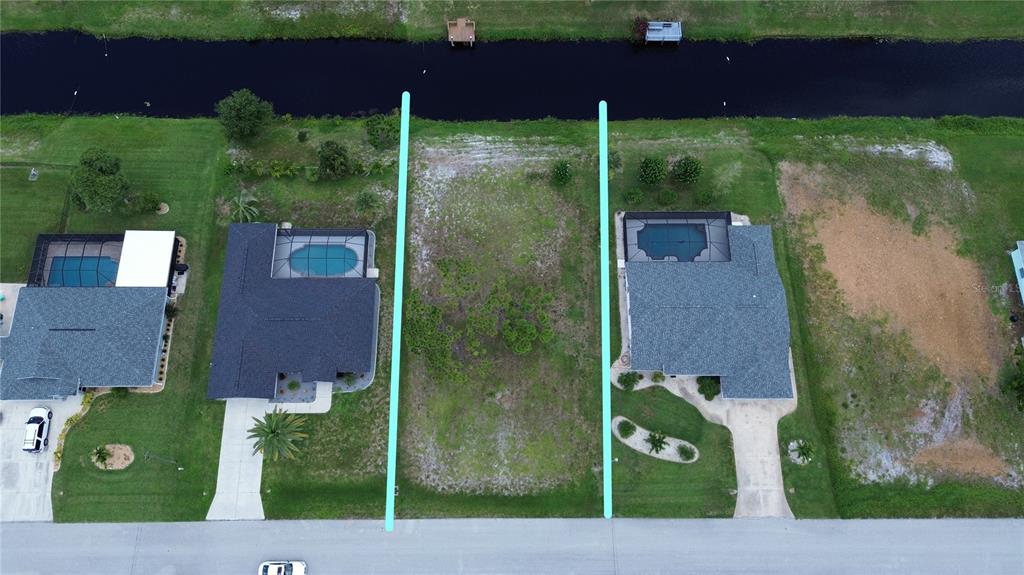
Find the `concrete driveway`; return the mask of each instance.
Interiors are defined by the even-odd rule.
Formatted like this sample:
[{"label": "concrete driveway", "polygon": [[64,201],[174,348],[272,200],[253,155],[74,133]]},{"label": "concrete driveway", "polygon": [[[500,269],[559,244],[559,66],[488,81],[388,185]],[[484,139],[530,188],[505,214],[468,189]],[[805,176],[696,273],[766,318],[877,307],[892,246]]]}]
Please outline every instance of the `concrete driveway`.
[{"label": "concrete driveway", "polygon": [[[0,402],[0,411],[3,417],[0,427],[0,521],[53,521],[51,497],[53,470],[53,450],[56,446],[58,437],[68,417],[79,411],[81,404],[81,395],[63,400],[27,401],[8,400]],[[53,411],[49,436],[50,444],[42,453],[26,453],[21,450],[25,427],[30,410],[38,406],[47,407]]]}]

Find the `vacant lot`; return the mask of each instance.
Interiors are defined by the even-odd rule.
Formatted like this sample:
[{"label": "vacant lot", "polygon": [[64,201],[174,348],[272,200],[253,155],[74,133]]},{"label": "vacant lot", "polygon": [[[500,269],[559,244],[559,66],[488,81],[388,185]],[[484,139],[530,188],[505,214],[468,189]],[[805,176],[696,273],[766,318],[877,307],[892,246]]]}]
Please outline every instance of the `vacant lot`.
[{"label": "vacant lot", "polygon": [[[410,352],[403,381],[399,512],[405,515],[593,515],[599,500],[594,468],[599,463],[598,344],[596,333],[595,252],[596,167],[593,162],[595,140],[550,137],[551,122],[518,123],[510,130],[494,123],[451,128],[431,123],[421,123],[414,137],[410,199],[410,275],[404,338]],[[575,177],[561,189],[550,182],[549,170],[558,159],[568,161]],[[497,503],[490,507],[481,501],[521,498],[524,504],[516,508]],[[562,509],[548,502],[567,501]],[[432,504],[428,493],[439,494]]]},{"label": "vacant lot", "polygon": [[874,37],[958,40],[977,38],[1020,38],[1024,10],[1018,2],[1002,1],[959,3],[925,1],[834,2],[826,0],[731,3],[690,0],[659,0],[595,2],[545,0],[488,2],[420,0],[345,0],[334,2],[301,2],[285,0],[250,2],[244,0],[191,2],[102,1],[63,3],[10,0],[4,3],[3,32],[76,29],[97,35],[237,39],[361,37],[404,39],[418,41],[443,40],[445,20],[466,16],[478,21],[480,39],[628,39],[634,18],[683,20],[687,37],[695,39],[752,39],[774,37]]}]

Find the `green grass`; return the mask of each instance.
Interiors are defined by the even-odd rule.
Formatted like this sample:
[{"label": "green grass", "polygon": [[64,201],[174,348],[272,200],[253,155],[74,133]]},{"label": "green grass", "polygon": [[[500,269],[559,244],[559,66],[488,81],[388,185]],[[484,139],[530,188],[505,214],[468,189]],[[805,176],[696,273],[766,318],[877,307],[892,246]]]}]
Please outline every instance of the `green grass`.
[{"label": "green grass", "polygon": [[42,168],[37,182],[28,182],[29,166],[5,166],[0,171],[0,187],[3,191],[0,201],[0,227],[3,231],[0,241],[0,282],[26,282],[37,233],[55,233],[63,230],[63,215],[67,198],[68,174],[67,169]]},{"label": "green grass", "polygon": [[696,408],[661,387],[628,392],[613,388],[613,416],[625,416],[645,429],[661,431],[668,436],[688,441],[698,448],[701,457],[694,464],[679,464],[665,461],[637,452],[613,437],[613,489],[614,512],[616,516],[635,517],[731,517],[735,506],[736,475],[730,433],[725,427],[707,422]]},{"label": "green grass", "polygon": [[26,0],[5,1],[2,32],[77,29],[97,35],[233,39],[360,37],[437,41],[445,39],[445,20],[467,15],[476,21],[479,40],[626,39],[630,34],[634,17],[683,20],[687,38],[751,40],[770,37],[876,37],[939,40],[965,40],[975,38],[1020,38],[1024,34],[1018,23],[1024,19],[1024,6],[1015,1],[950,2],[926,1],[835,2],[828,0],[804,2],[718,2],[694,0],[573,2],[546,0],[490,2],[406,0],[365,4],[350,3],[300,4],[285,1],[255,2],[236,0],[189,2],[102,1],[61,3]]},{"label": "green grass", "polygon": [[[123,399],[107,395],[97,398],[88,414],[68,435],[61,470],[54,476],[53,501],[56,521],[202,520],[214,493],[223,405],[204,399],[214,322],[201,319],[215,316],[224,241],[223,232],[213,225],[212,198],[225,182],[215,166],[226,145],[218,125],[208,120],[161,120],[137,118],[20,116],[3,119],[4,163],[15,162],[41,166],[40,182],[53,196],[66,189],[67,169],[88,146],[101,145],[121,157],[124,171],[135,188],[151,190],[172,207],[168,216],[145,215],[127,218],[117,214],[88,214],[72,209],[63,228],[59,224],[63,201],[49,196],[35,208],[20,207],[25,187],[19,182],[7,187],[7,171],[21,179],[20,169],[4,170],[4,201],[13,203],[12,215],[5,208],[3,232],[5,259],[28,261],[31,252],[15,253],[14,249],[30,249],[36,233],[60,230],[70,232],[121,232],[126,229],[174,229],[188,241],[187,260],[191,268],[189,291],[183,297],[171,347],[170,369],[165,390],[154,395],[132,394]],[[106,443],[131,444],[137,460],[125,471],[108,472],[97,469],[88,458],[93,447]],[[20,212],[26,216],[22,223],[8,227],[5,219]],[[179,462],[174,464],[144,457],[147,452]]]}]

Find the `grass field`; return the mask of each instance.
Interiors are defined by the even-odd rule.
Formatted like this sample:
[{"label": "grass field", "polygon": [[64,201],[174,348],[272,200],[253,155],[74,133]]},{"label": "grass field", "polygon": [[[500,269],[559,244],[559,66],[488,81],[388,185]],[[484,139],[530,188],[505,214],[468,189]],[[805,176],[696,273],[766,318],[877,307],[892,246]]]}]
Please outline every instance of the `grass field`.
[{"label": "grass field", "polygon": [[255,2],[244,0],[188,2],[102,1],[61,3],[30,0],[10,0],[4,3],[0,28],[4,32],[72,29],[109,37],[132,36],[220,39],[241,39],[365,37],[421,41],[445,40],[445,20],[466,15],[477,22],[479,40],[628,39],[634,17],[682,20],[687,38],[741,40],[778,37],[874,37],[937,40],[964,40],[980,38],[1021,38],[1024,34],[1024,4],[1011,1],[948,2],[914,0],[907,2],[886,1],[870,2],[816,0],[807,2],[721,2],[680,0],[658,1],[558,1],[554,0],[486,2],[423,0],[395,0],[372,2],[301,3],[282,1]]},{"label": "grass field", "polygon": [[10,166],[6,164],[0,172],[0,187],[4,191],[0,201],[0,228],[5,229],[0,239],[0,282],[24,282],[27,277],[36,235],[40,233],[55,233],[62,230],[65,224],[64,211],[67,197],[68,179],[67,169],[45,169],[36,182],[28,181],[30,166]]}]

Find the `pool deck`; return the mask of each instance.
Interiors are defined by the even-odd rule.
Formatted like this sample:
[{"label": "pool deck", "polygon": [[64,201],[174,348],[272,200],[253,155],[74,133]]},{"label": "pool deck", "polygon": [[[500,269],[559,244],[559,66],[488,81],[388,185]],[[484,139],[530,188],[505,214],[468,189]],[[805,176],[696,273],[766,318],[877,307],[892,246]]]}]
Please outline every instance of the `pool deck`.
[{"label": "pool deck", "polygon": [[[372,267],[372,260],[374,241],[372,234],[367,236],[351,235],[328,236],[324,235],[304,235],[286,236],[280,235],[276,238],[275,247],[273,277],[277,279],[285,279],[309,277],[330,277],[334,278],[343,277],[361,278],[368,277],[367,271]],[[290,259],[292,255],[309,246],[339,246],[348,248],[354,253],[357,259],[355,266],[341,274],[333,274],[325,276],[304,273],[292,267]],[[287,256],[278,251],[288,250]],[[314,259],[327,259],[325,258],[310,258]]]},{"label": "pool deck", "polygon": [[[639,247],[639,232],[649,225],[662,225],[681,224],[698,225],[703,226],[707,245],[692,261],[696,262],[711,261],[728,261],[729,255],[727,248],[723,250],[717,246],[728,245],[728,223],[723,220],[710,219],[678,218],[660,218],[624,219],[625,214],[616,215],[618,233],[620,220],[625,224],[625,231],[626,245],[628,250],[624,257],[627,261],[678,261],[676,257],[671,256],[655,259],[650,257],[644,250]],[[622,243],[621,237],[616,239],[617,249],[621,248]]]},{"label": "pool deck", "polygon": [[22,283],[0,283],[0,292],[4,297],[3,301],[0,301],[0,314],[2,314],[3,320],[0,324],[0,337],[7,337],[10,333],[13,319],[19,293],[22,287],[26,285]]}]

